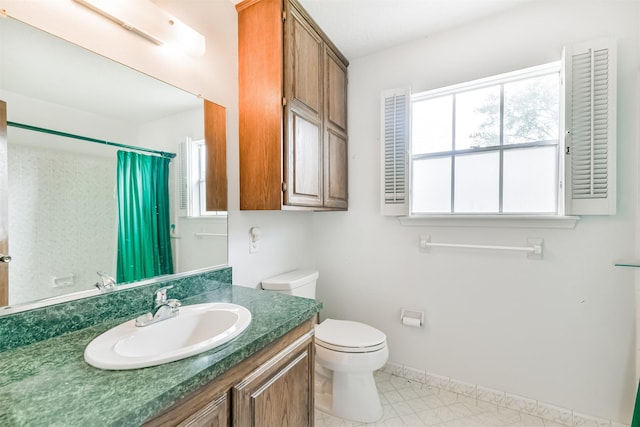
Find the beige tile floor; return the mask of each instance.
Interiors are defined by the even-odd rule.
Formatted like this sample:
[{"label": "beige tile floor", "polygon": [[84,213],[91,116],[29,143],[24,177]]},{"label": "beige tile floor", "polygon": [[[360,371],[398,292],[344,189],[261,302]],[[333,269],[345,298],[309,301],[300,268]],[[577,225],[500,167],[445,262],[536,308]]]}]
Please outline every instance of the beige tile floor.
[{"label": "beige tile floor", "polygon": [[384,412],[382,419],[375,423],[367,424],[352,422],[331,416],[316,410],[315,415],[315,427],[381,426],[398,427],[402,426],[415,427],[429,426],[450,427],[520,426],[529,427],[566,427],[559,424],[537,417],[447,391],[432,387],[384,372],[377,371],[375,377]]}]

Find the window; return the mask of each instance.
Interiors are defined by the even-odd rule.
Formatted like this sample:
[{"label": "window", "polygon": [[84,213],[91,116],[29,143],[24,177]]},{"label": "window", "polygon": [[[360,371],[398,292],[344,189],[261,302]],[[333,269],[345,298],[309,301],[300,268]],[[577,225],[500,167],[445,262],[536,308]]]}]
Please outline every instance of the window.
[{"label": "window", "polygon": [[562,61],[441,89],[411,95],[407,88],[383,92],[381,114],[382,182],[382,210],[385,215],[438,216],[553,216],[615,213],[615,67],[616,59],[615,40],[603,40],[565,48]]},{"label": "window", "polygon": [[204,140],[194,141],[187,137],[186,141],[179,143],[178,166],[178,177],[177,184],[178,188],[179,210],[180,216],[189,217],[197,217],[226,215],[226,212],[218,211],[206,211],[206,146]]},{"label": "window", "polygon": [[558,62],[550,65],[445,89],[413,95],[411,99],[411,214],[451,213],[484,214],[507,213],[558,213],[558,157],[560,69]]}]

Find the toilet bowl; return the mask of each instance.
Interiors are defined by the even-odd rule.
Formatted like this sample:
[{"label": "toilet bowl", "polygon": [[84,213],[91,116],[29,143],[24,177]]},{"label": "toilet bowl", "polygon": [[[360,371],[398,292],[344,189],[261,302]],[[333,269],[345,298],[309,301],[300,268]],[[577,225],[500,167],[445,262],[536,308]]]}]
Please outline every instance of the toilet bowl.
[{"label": "toilet bowl", "polygon": [[[315,405],[317,409],[335,416],[358,422],[374,422],[382,418],[383,412],[373,375],[374,371],[384,366],[388,359],[388,349],[385,334],[373,327],[359,322],[345,320],[327,319],[315,327]],[[266,280],[262,282],[262,289],[315,299],[315,287],[319,272],[312,270],[295,270]]]},{"label": "toilet bowl", "polygon": [[385,334],[369,325],[351,321],[327,319],[315,327],[316,347],[316,364],[323,369],[316,369],[316,407],[320,410],[342,418],[362,422],[374,422],[382,418],[383,412],[373,375],[374,371],[382,368],[388,359],[388,350]]}]

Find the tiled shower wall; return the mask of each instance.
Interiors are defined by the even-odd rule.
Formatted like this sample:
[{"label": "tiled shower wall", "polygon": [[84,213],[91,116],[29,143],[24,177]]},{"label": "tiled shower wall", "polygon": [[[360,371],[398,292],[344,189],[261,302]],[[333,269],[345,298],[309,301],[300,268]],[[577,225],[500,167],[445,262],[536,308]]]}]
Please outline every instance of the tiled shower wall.
[{"label": "tiled shower wall", "polygon": [[116,190],[116,169],[115,156],[109,158],[38,148],[9,143],[8,153],[9,185],[9,227],[11,256],[9,303],[14,304],[58,295],[85,289],[98,279],[96,271],[104,271],[115,276],[115,267],[117,240]]}]

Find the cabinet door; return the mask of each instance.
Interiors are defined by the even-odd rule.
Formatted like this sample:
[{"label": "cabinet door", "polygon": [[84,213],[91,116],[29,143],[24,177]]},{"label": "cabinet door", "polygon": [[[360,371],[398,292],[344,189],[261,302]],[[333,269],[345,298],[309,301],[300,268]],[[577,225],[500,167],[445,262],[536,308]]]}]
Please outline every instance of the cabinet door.
[{"label": "cabinet door", "polygon": [[314,367],[312,331],[281,352],[276,357],[260,367],[233,388],[233,427],[270,427],[274,426],[291,427],[313,426],[314,416],[314,398],[313,379]]},{"label": "cabinet door", "polygon": [[323,96],[322,62],[323,54],[323,41],[298,11],[287,3],[287,18],[285,22],[285,61],[284,94],[286,102],[284,150],[284,174],[286,186],[284,197],[284,205],[322,207],[323,189],[323,138],[322,134]]},{"label": "cabinet door", "polygon": [[297,9],[287,2],[286,9],[286,16],[284,36],[285,51],[284,55],[285,61],[285,71],[284,94],[288,102],[294,102],[297,108],[304,110],[308,114],[320,119],[323,112],[323,83],[322,78],[323,42],[322,38],[309,24],[307,20]]},{"label": "cabinet door", "polygon": [[288,115],[288,134],[285,145],[286,149],[285,165],[286,177],[286,186],[284,204],[295,206],[322,206],[323,188],[322,166],[323,162],[322,131],[321,123],[298,112],[292,107]]},{"label": "cabinet door", "polygon": [[283,73],[283,47],[282,0],[245,0],[238,6],[238,71],[239,93],[239,160],[240,210],[278,210],[282,208],[283,160]]},{"label": "cabinet door", "polygon": [[327,46],[325,53],[325,127],[324,132],[325,136],[324,147],[324,206],[333,208],[348,209],[348,166],[347,133],[347,68]]},{"label": "cabinet door", "polygon": [[228,416],[229,412],[229,401],[227,398],[227,393],[225,393],[217,399],[211,402],[188,418],[176,426],[181,427],[225,427],[229,426],[229,420]]},{"label": "cabinet door", "polygon": [[143,424],[144,427],[230,427],[230,403],[228,385],[226,391],[220,392],[218,384],[214,381],[170,408],[170,409],[150,419]]},{"label": "cabinet door", "polygon": [[345,135],[328,128],[326,135],[325,143],[324,186],[324,206],[334,208],[347,209],[348,205],[348,180],[347,157],[347,140]]},{"label": "cabinet door", "polygon": [[326,107],[325,116],[328,126],[345,134],[347,133],[347,68],[337,57],[328,46],[325,50],[325,87]]}]

